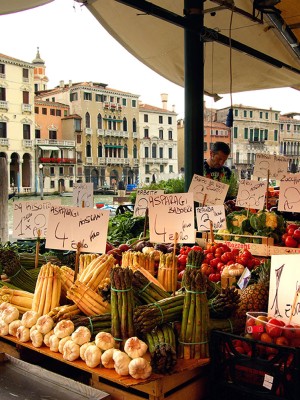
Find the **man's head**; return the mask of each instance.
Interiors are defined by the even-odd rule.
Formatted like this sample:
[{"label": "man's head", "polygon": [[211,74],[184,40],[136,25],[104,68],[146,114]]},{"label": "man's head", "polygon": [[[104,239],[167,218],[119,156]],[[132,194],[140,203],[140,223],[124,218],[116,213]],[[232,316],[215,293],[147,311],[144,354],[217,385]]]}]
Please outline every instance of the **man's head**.
[{"label": "man's head", "polygon": [[229,147],[226,143],[222,142],[215,142],[212,147],[210,153],[210,157],[208,161],[207,161],[210,167],[215,168],[220,168],[223,166],[227,159],[230,153],[230,149]]}]

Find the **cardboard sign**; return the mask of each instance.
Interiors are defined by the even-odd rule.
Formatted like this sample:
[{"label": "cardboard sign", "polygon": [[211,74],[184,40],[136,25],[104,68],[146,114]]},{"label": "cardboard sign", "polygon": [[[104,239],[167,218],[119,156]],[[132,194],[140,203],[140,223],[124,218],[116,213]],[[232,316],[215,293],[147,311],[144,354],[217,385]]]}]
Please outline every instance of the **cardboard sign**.
[{"label": "cardboard sign", "polygon": [[47,231],[46,246],[47,248],[64,250],[76,250],[79,242],[81,243],[80,252],[105,253],[108,227],[109,214],[109,210],[96,210],[87,208],[83,208],[62,206],[52,206],[49,212],[48,233]]},{"label": "cardboard sign", "polygon": [[74,183],[73,190],[73,206],[78,207],[88,207],[93,208],[94,204],[93,193],[93,188],[94,186],[92,182],[88,183]]},{"label": "cardboard sign", "polygon": [[283,156],[274,155],[266,154],[256,154],[256,156],[253,175],[262,178],[268,178],[268,172],[269,174],[269,179],[275,179],[279,180],[287,175],[288,165],[288,161],[287,157]]},{"label": "cardboard sign", "polygon": [[239,180],[239,187],[236,201],[236,205],[240,207],[262,210],[264,207],[266,191],[267,191],[267,181],[242,180]]},{"label": "cardboard sign", "polygon": [[40,237],[44,238],[47,234],[48,217],[49,211],[54,205],[60,205],[60,200],[38,200],[36,201],[13,201],[13,231],[12,236],[17,239],[29,239],[38,237],[38,230],[40,230]]},{"label": "cardboard sign", "polygon": [[140,217],[145,216],[147,208],[148,208],[148,200],[150,195],[164,194],[164,190],[151,190],[137,189],[136,194],[137,192],[136,199],[134,209],[134,216],[136,217]]},{"label": "cardboard sign", "polygon": [[154,243],[173,243],[177,237],[177,243],[195,243],[194,211],[194,201],[192,193],[180,193],[176,194],[166,194],[150,195],[148,199],[149,219],[150,237],[150,241]]},{"label": "cardboard sign", "polygon": [[226,229],[226,222],[225,209],[223,204],[218,206],[208,206],[200,207],[196,208],[196,215],[197,225],[198,231],[210,231],[210,221],[212,222],[214,230],[222,229]]},{"label": "cardboard sign", "polygon": [[203,205],[219,205],[224,203],[226,195],[230,186],[216,180],[211,179],[198,175],[194,174],[188,192],[193,193],[194,197],[194,201],[198,202]]},{"label": "cardboard sign", "polygon": [[[288,322],[291,316],[293,304],[295,297],[295,295],[300,286],[300,254],[293,254],[289,255],[271,255],[271,262],[270,287],[269,291],[268,314],[271,316],[281,319],[286,323]],[[295,305],[295,309],[293,314],[291,323],[295,323],[300,324],[300,296],[298,296],[298,300]]]},{"label": "cardboard sign", "polygon": [[300,212],[300,177],[294,176],[287,176],[280,181],[280,187],[278,207],[278,211],[293,212]]}]

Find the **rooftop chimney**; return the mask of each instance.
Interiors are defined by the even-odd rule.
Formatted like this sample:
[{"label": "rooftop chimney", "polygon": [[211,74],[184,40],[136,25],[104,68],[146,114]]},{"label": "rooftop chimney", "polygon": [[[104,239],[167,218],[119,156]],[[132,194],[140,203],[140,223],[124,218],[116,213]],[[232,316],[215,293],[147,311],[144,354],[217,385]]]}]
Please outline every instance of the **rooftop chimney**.
[{"label": "rooftop chimney", "polygon": [[59,85],[62,89],[64,86],[64,80],[60,80],[60,83]]},{"label": "rooftop chimney", "polygon": [[164,93],[161,94],[162,108],[165,110],[167,110],[168,94]]},{"label": "rooftop chimney", "polygon": [[69,87],[72,87],[72,80],[69,80]]}]

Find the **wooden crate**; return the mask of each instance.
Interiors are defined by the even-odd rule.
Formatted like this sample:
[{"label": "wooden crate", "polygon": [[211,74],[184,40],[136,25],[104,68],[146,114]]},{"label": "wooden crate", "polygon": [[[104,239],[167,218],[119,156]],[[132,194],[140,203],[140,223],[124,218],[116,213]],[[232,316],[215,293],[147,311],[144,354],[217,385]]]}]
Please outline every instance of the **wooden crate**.
[{"label": "wooden crate", "polygon": [[295,254],[300,254],[300,248],[295,248],[280,246],[272,246],[272,245],[268,247],[269,255],[269,256],[274,255],[278,255]]},{"label": "wooden crate", "polygon": [[114,370],[98,367],[94,368],[89,368],[84,361],[78,360],[71,362],[64,360],[61,354],[53,352],[46,346],[35,348],[30,342],[20,343],[17,338],[7,335],[3,339],[60,361],[64,363],[90,373],[90,385],[111,395],[111,400],[136,400],[140,399],[157,400],[182,400],[186,394],[190,400],[201,400],[207,398],[208,388],[209,367],[210,359],[194,360],[178,360],[174,373],[168,375],[156,374],[152,374],[150,378],[145,380],[140,380],[134,379],[128,376],[122,377],[117,374]]},{"label": "wooden crate", "polygon": [[[222,240],[214,240],[215,243],[223,243],[227,245],[231,249],[249,250],[253,255],[266,257],[269,256],[269,247],[274,245],[274,239],[269,237],[257,236],[241,235],[233,234],[229,234],[225,233],[224,236],[237,237],[243,237],[251,239],[255,238],[256,239],[261,239],[262,243],[261,244],[251,243],[250,242],[242,243],[236,241]],[[197,238],[197,243],[201,246],[205,248],[209,242],[211,244],[211,237],[210,233],[202,232],[202,238]]]}]

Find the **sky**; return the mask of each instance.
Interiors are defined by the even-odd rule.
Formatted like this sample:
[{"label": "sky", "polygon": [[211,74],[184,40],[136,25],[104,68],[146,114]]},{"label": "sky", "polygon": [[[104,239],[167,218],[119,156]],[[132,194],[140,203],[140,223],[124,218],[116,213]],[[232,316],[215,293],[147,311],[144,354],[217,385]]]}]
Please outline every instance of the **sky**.
[{"label": "sky", "polygon": [[[52,3],[29,10],[7,15],[0,15],[0,22],[2,37],[0,48],[0,53],[29,62],[33,60],[39,47],[41,57],[45,62],[47,75],[49,79],[48,90],[58,85],[61,80],[77,82],[91,81],[106,83],[111,88],[139,95],[142,102],[158,107],[162,107],[160,93],[168,93],[168,109],[172,110],[173,104],[179,118],[184,118],[184,89],[160,76],[135,58],[112,37],[106,31],[89,11],[84,7],[72,0],[54,0]],[[232,103],[261,108],[272,108],[282,113],[295,112],[300,112],[300,92],[289,88],[239,93],[232,93]],[[211,97],[205,96],[206,107],[216,109],[224,108],[230,106],[230,95],[222,95],[222,99],[215,103]]]}]

